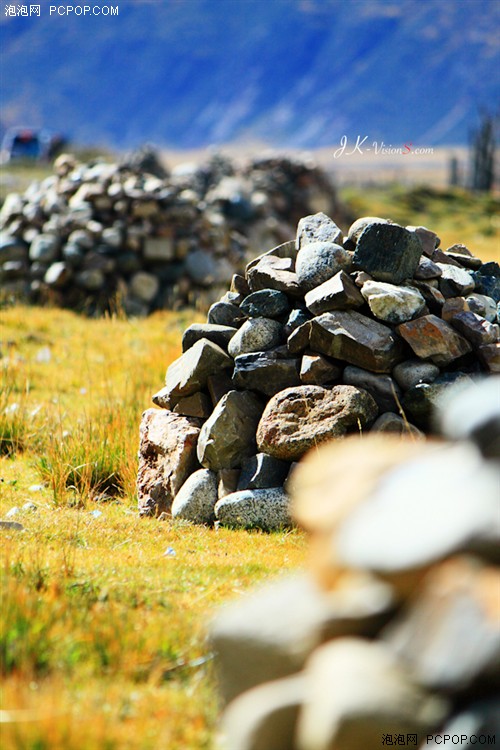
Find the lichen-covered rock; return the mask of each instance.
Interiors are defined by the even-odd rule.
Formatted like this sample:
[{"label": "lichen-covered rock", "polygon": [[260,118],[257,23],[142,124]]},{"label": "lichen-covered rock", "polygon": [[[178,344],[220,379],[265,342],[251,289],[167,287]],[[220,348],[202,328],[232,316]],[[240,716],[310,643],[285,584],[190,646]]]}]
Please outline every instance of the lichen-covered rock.
[{"label": "lichen-covered rock", "polygon": [[367,392],[350,386],[335,386],[329,389],[318,386],[307,385],[283,390],[270,400],[263,413],[257,429],[257,443],[260,451],[267,453],[279,459],[290,461],[296,461],[310,449],[331,438],[342,437],[348,433],[360,430],[375,419],[379,411],[374,400]]},{"label": "lichen-covered rock", "polygon": [[261,317],[248,319],[231,339],[228,346],[228,352],[234,358],[240,355],[252,352],[265,351],[279,345],[281,342],[283,334],[283,326],[277,321],[269,318]]},{"label": "lichen-covered rock", "polygon": [[281,486],[272,488],[240,490],[227,495],[217,502],[215,509],[215,515],[220,524],[234,528],[255,528],[270,531],[291,527],[292,523],[289,507],[289,498]]},{"label": "lichen-covered rock", "polygon": [[371,311],[376,318],[394,324],[398,324],[409,320],[422,311],[425,305],[425,300],[418,290],[403,286],[374,281],[368,281],[362,286],[361,294],[367,301]]},{"label": "lichen-covered rock", "polygon": [[405,280],[413,277],[419,262],[422,252],[422,245],[417,234],[406,229],[396,224],[384,223],[369,223],[358,237],[353,260],[356,267],[361,268],[372,275],[374,279],[395,284],[399,284]]},{"label": "lichen-covered rock", "polygon": [[173,518],[185,520],[198,524],[210,524],[215,520],[214,508],[218,498],[218,487],[217,474],[207,469],[199,469],[189,476],[177,493],[173,502],[171,510]]}]

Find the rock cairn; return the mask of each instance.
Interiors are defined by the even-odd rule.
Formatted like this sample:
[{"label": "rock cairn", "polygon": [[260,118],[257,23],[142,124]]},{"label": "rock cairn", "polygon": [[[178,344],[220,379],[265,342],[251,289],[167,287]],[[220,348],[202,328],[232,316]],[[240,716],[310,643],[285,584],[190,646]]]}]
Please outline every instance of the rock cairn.
[{"label": "rock cairn", "polygon": [[349,438],[323,446],[303,460],[294,477],[292,510],[295,520],[309,532],[311,552],[309,569],[280,579],[223,608],[210,626],[210,642],[214,651],[223,708],[218,747],[222,750],[370,750],[391,746],[425,749],[431,744],[471,748],[494,744],[500,730],[498,695],[500,672],[500,519],[498,506],[500,479],[500,378],[491,378],[457,395],[447,409],[445,431],[455,427],[460,413],[460,436],[477,437],[488,461],[471,441],[414,443],[407,438],[384,435]]},{"label": "rock cairn", "polygon": [[232,275],[263,249],[288,239],[303,212],[340,209],[333,188],[327,176],[311,162],[276,157],[256,160],[241,166],[217,154],[205,164],[184,164],[167,173],[151,152],[132,155],[121,163],[78,163],[74,157],[62,154],[54,163],[54,175],[30,185],[24,194],[8,194],[0,213],[0,284],[3,296],[56,304],[96,314],[114,307],[118,299],[128,315],[144,315],[157,308],[175,308],[187,304],[206,310],[228,285]]},{"label": "rock cairn", "polygon": [[497,303],[500,299],[500,267],[495,263],[483,263],[460,244],[442,252],[436,234],[423,227],[402,227],[382,218],[366,217],[353,222],[345,239],[337,225],[322,212],[300,219],[295,240],[284,243],[248,263],[245,275],[233,275],[231,290],[209,308],[207,323],[190,325],[182,337],[183,354],[167,369],[165,386],[152,398],[158,409],[148,409],[142,417],[138,486],[139,511],[144,515],[167,513],[192,522],[273,529],[291,524],[287,487],[295,465],[307,451],[332,438],[342,438],[350,433],[383,432],[410,433],[415,440],[431,430],[434,404],[452,384],[470,382],[480,371],[500,372],[500,351]]}]

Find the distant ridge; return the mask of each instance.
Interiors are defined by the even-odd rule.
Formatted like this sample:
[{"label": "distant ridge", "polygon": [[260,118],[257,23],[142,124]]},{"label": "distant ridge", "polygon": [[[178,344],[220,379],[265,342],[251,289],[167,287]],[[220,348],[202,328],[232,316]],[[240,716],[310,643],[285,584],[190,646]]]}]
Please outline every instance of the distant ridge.
[{"label": "distant ridge", "polygon": [[0,17],[1,68],[0,95],[2,125],[49,126],[68,134],[73,141],[129,149],[147,141],[170,148],[194,148],[233,141],[259,140],[275,146],[309,148],[337,144],[344,133],[354,140],[358,134],[390,144],[464,144],[480,107],[494,108],[500,99],[500,50],[497,41],[500,28],[500,4],[486,0],[310,0],[106,0],[119,8],[119,16],[49,16],[49,3],[43,2],[40,17]]}]

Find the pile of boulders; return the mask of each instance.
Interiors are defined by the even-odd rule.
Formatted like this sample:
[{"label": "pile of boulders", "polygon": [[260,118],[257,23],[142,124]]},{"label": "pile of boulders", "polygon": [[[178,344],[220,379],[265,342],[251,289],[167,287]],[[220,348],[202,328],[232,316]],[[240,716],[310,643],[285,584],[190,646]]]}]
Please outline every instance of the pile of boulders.
[{"label": "pile of boulders", "polygon": [[288,241],[249,262],[244,275],[233,275],[231,290],[209,309],[207,324],[191,324],[182,337],[183,354],[167,369],[165,386],[152,399],[159,409],[148,409],[142,419],[138,487],[139,511],[145,516],[172,512],[172,517],[200,523],[273,529],[291,524],[287,489],[296,463],[307,452],[327,440],[370,431],[409,434],[416,441],[432,430],[432,414],[436,402],[451,385],[468,384],[479,372],[500,372],[500,350],[497,305],[500,299],[500,269],[497,263],[484,263],[461,244],[442,252],[437,235],[423,227],[404,227],[373,216],[356,220],[344,238],[338,226],[322,212],[300,219],[295,241]]},{"label": "pile of boulders", "polygon": [[31,184],[24,194],[8,194],[0,213],[0,282],[3,298],[20,298],[64,306],[94,314],[121,307],[129,315],[143,315],[160,308],[174,309],[187,304],[206,310],[227,286],[232,276],[265,248],[289,238],[298,219],[306,212],[321,210],[340,210],[332,184],[324,172],[308,161],[277,157],[254,160],[242,165],[216,154],[205,163],[180,165],[168,173],[153,153],[134,154],[120,163],[93,162],[81,164],[71,155],[62,155],[54,162],[54,175]]},{"label": "pile of boulders", "polygon": [[500,378],[490,378],[455,396],[444,412],[447,437],[456,437],[455,427],[463,437],[476,438],[489,461],[471,440],[449,443],[435,440],[416,443],[405,437],[381,436],[351,437],[322,446],[303,461],[294,476],[292,508],[295,521],[308,531],[311,551],[309,570],[284,577],[222,608],[210,627],[210,642],[214,651],[223,710],[218,747],[228,750],[374,750],[388,746],[415,748],[493,745],[500,732],[498,693],[500,678],[500,460]]}]

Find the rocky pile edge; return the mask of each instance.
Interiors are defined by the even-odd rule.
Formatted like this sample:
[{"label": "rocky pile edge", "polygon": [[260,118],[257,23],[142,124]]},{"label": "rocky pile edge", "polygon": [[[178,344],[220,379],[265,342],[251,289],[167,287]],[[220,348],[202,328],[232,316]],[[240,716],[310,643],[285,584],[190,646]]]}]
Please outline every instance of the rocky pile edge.
[{"label": "rocky pile edge", "polygon": [[494,745],[500,731],[498,692],[500,669],[500,517],[498,504],[500,483],[500,377],[490,377],[465,389],[443,409],[442,432],[454,442],[432,440],[416,443],[407,438],[373,435],[333,442],[308,455],[295,473],[292,506],[293,518],[308,532],[311,555],[307,570],[284,576],[221,608],[210,628],[210,647],[214,652],[223,711],[217,748],[228,750],[374,750],[394,745],[408,748],[453,747],[471,748]]},{"label": "rocky pile edge", "polygon": [[272,529],[291,524],[287,487],[295,463],[312,447],[350,433],[383,432],[410,433],[417,439],[432,430],[433,406],[446,389],[460,381],[465,385],[481,372],[500,372],[500,350],[497,305],[500,299],[500,269],[497,263],[483,263],[461,244],[441,251],[437,235],[423,227],[403,227],[376,217],[363,217],[352,224],[346,237],[331,219],[321,213],[300,219],[296,237],[248,263],[245,276],[233,275],[231,290],[209,309],[207,324],[194,324],[183,333],[183,354],[167,369],[166,384],[152,399],[160,409],[147,409],[142,419],[138,487],[139,510],[144,516],[168,513],[191,522]]},{"label": "rocky pile edge", "polygon": [[152,153],[133,155],[120,164],[101,161],[80,163],[71,155],[62,155],[54,162],[54,174],[39,183],[32,183],[23,194],[9,193],[0,212],[0,297],[20,298],[39,303],[47,302],[97,315],[120,304],[129,316],[145,315],[155,309],[174,309],[187,303],[205,311],[227,287],[233,273],[243,269],[247,261],[267,247],[287,239],[303,212],[341,210],[329,177],[312,162],[279,157],[260,158],[241,164],[216,154],[205,163],[178,165],[168,174]]}]

